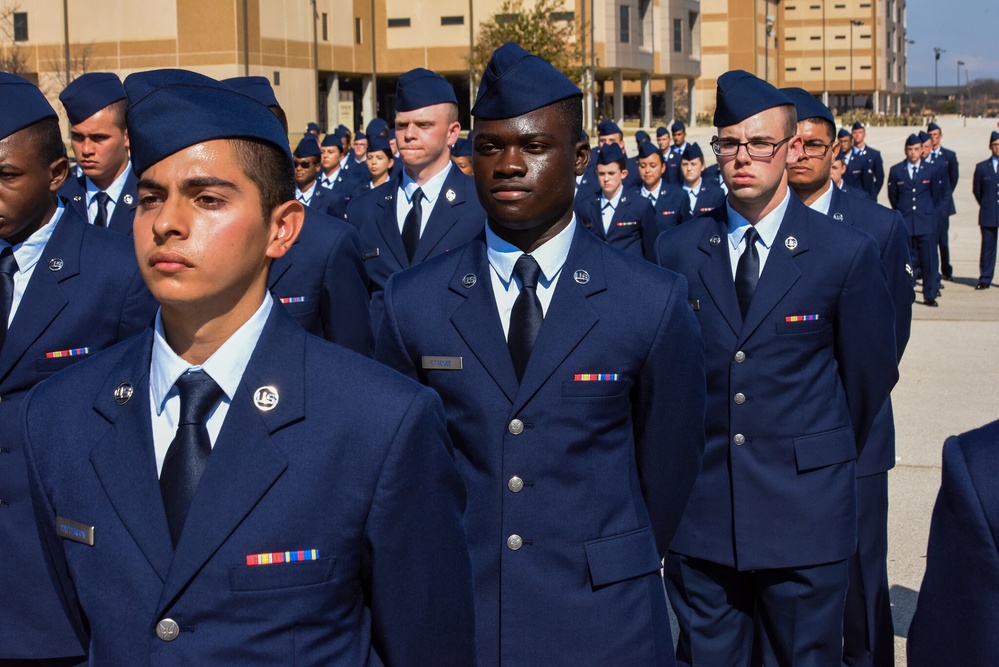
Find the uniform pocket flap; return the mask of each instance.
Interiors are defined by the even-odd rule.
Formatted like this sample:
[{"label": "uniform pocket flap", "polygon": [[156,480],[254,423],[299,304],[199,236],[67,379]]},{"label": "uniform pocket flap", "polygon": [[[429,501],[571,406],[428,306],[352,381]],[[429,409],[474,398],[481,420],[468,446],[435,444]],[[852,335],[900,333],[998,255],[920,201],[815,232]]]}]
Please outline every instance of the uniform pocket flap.
[{"label": "uniform pocket flap", "polygon": [[625,380],[610,380],[608,381],[563,381],[561,395],[564,397],[604,397],[617,396],[625,393],[629,383]]},{"label": "uniform pocket flap", "polygon": [[800,472],[815,469],[834,464],[855,460],[857,456],[857,452],[854,433],[851,426],[818,434],[793,438],[797,469]]},{"label": "uniform pocket flap", "polygon": [[661,567],[661,560],[658,555],[652,529],[647,527],[635,531],[589,541],[584,544],[592,585],[598,587],[641,576],[658,571]]},{"label": "uniform pocket flap", "polygon": [[336,558],[321,558],[316,560],[279,563],[277,564],[249,566],[238,566],[230,569],[230,580],[231,590],[235,592],[248,592],[289,588],[321,584],[331,580]]}]

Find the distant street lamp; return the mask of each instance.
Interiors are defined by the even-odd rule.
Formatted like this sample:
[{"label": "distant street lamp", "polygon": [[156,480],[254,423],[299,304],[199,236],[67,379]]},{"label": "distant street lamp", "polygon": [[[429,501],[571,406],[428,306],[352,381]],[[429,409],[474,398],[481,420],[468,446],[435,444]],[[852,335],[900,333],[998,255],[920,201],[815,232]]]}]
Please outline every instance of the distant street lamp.
[{"label": "distant street lamp", "polygon": [[769,82],[769,47],[770,39],[774,33],[775,17],[771,15],[766,15],[766,21],[765,34],[766,38],[765,43],[765,80]]},{"label": "distant street lamp", "polygon": [[864,22],[859,20],[853,19],[850,24],[850,96],[849,107],[850,109],[854,108],[854,101],[855,97],[854,88],[854,64],[853,55],[854,37],[853,30],[854,26],[859,26],[864,24]]},{"label": "distant street lamp", "polygon": [[946,50],[942,48],[938,47],[934,47],[935,59],[935,76],[934,97],[938,96],[938,64],[942,53],[946,52]]}]

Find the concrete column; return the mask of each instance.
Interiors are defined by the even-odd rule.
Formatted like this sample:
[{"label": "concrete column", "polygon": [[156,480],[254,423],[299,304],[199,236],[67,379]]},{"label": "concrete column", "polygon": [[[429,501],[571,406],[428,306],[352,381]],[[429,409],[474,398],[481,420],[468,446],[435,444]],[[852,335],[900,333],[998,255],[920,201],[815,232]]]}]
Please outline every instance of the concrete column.
[{"label": "concrete column", "polygon": [[829,95],[828,90],[824,90],[822,94],[822,104],[828,107],[829,105]]},{"label": "concrete column", "polygon": [[665,110],[664,119],[668,126],[674,119],[675,109],[673,100],[674,88],[674,80],[668,77],[665,81],[666,85],[665,92]]},{"label": "concrete column", "polygon": [[588,69],[584,74],[583,79],[583,85],[585,92],[583,105],[583,127],[588,133],[593,126],[594,85],[594,82],[590,80],[590,74]]},{"label": "concrete column", "polygon": [[696,120],[696,100],[695,79],[688,79],[688,117],[686,124],[691,127],[695,126]]},{"label": "concrete column", "polygon": [[339,109],[339,95],[340,91],[339,82],[339,78],[337,73],[332,73],[327,76],[327,87],[328,91],[326,108],[327,112],[327,122],[326,127],[331,130],[341,123]]},{"label": "concrete column", "polygon": [[641,74],[641,128],[648,128],[651,126],[652,106],[651,95],[651,76],[648,74]]},{"label": "concrete column", "polygon": [[878,90],[874,90],[872,94],[872,108],[875,113],[880,113],[881,111],[880,103],[881,103],[880,95]]},{"label": "concrete column", "polygon": [[902,115],[902,95],[898,93],[895,97],[895,115]]},{"label": "concrete column", "polygon": [[620,125],[623,123],[623,72],[619,69],[614,72],[613,118],[616,123]]},{"label": "concrete column", "polygon": [[371,76],[364,76],[362,79],[362,125],[365,126],[376,117],[376,105],[374,97],[375,93],[375,88],[373,84],[373,80]]}]

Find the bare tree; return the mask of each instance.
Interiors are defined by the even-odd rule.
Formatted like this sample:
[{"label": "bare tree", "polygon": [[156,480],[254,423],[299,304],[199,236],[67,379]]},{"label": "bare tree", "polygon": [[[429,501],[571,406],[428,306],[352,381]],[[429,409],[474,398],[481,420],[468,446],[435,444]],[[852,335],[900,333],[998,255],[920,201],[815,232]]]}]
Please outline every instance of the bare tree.
[{"label": "bare tree", "polygon": [[54,84],[61,90],[67,86],[71,81],[90,71],[95,51],[95,45],[92,43],[71,45],[69,65],[69,75],[67,79],[67,65],[62,49],[54,47],[47,50],[45,56],[45,69],[52,74]]},{"label": "bare tree", "polygon": [[23,76],[29,73],[28,64],[28,53],[15,40],[14,15],[20,11],[20,4],[5,3],[0,9],[0,71]]}]

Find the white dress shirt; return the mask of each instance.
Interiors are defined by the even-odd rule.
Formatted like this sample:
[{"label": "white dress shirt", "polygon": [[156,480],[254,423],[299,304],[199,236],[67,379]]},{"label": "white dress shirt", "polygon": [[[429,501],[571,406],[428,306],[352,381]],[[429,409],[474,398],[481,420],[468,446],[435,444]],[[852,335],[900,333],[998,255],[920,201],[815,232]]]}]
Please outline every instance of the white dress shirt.
[{"label": "white dress shirt", "polygon": [[607,199],[605,194],[601,193],[600,204],[603,228],[606,235],[608,235],[616,209],[620,201],[624,187],[619,187],[618,191],[611,199]]},{"label": "white dress shirt", "polygon": [[[111,184],[104,192],[110,197],[106,209],[106,219],[109,224],[116,207],[117,203],[121,197],[125,183],[132,169],[130,159],[124,170]],[[87,208],[89,223],[94,224],[97,218],[98,206],[96,195],[100,190],[87,176],[85,180],[86,188]]]},{"label": "white dress shirt", "polygon": [[831,180],[830,182],[831,186],[812,203],[809,206],[811,209],[828,216],[835,185]]},{"label": "white dress shirt", "polygon": [[306,190],[304,192],[299,189],[297,185],[295,195],[297,200],[307,206],[310,205],[311,199],[314,193],[318,181],[314,180],[311,186]]},{"label": "white dress shirt", "polygon": [[210,413],[206,425],[213,448],[221,429],[229,407],[237,390],[244,372],[273,306],[273,297],[268,293],[255,313],[200,366],[193,366],[177,355],[166,341],[160,311],[156,313],[149,379],[149,385],[153,440],[157,469],[159,476],[167,452],[176,434],[180,412],[180,398],[175,383],[180,376],[189,370],[203,370],[222,388],[223,396]]},{"label": "white dress shirt", "polygon": [[644,183],[641,188],[641,192],[642,196],[649,200],[649,201],[654,207],[658,197],[661,190],[662,185],[662,181],[660,180],[652,191],[646,189]]},{"label": "white dress shirt", "polygon": [[[790,187],[784,198],[777,207],[755,225],[755,229],[759,235],[758,248],[760,263],[760,275],[762,275],[767,258],[783,219],[790,200]],[[745,235],[751,225],[743,216],[735,211],[726,199],[726,204],[728,216],[728,232],[731,267],[733,278],[736,274],[738,263],[742,253],[746,249],[745,240]]]},{"label": "white dress shirt", "polygon": [[[491,284],[504,334],[508,338],[512,308],[521,290],[520,282],[513,273],[515,265],[523,251],[500,238],[493,232],[487,222],[485,229],[488,259],[490,266]],[[547,313],[559,276],[567,257],[576,226],[575,215],[565,229],[530,254],[538,263],[541,269],[536,292],[542,308],[543,314]]]},{"label": "white dress shirt", "polygon": [[51,220],[44,224],[30,236],[19,244],[12,246],[6,241],[0,238],[0,249],[7,247],[12,247],[14,257],[18,266],[18,270],[13,276],[14,289],[11,307],[8,317],[7,324],[9,329],[35,268],[65,209],[60,199]]},{"label": "white dress shirt", "polygon": [[684,183],[683,188],[686,193],[687,192],[689,204],[691,211],[695,211],[696,201],[701,188],[703,179],[699,179],[695,187],[691,187]]},{"label": "white dress shirt", "polygon": [[453,163],[449,162],[444,169],[429,179],[424,185],[420,186],[404,171],[400,191],[404,196],[396,196],[396,204],[397,222],[401,235],[407,217],[413,204],[412,200],[416,189],[420,188],[424,197],[421,210],[422,214],[420,226],[420,233],[421,237],[446,179],[450,172]]}]

